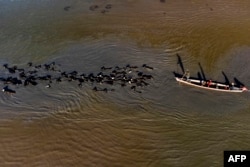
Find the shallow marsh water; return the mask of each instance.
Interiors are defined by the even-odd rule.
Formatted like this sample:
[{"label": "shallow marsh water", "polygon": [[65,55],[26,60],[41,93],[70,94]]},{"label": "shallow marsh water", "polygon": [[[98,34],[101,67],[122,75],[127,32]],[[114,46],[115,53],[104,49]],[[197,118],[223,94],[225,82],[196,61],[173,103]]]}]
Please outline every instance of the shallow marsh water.
[{"label": "shallow marsh water", "polygon": [[[229,149],[250,149],[249,141],[250,137],[248,120],[250,107],[249,93],[235,94],[224,94],[217,92],[209,92],[177,84],[173,77],[172,71],[181,71],[177,66],[177,53],[181,55],[184,64],[194,76],[199,70],[198,62],[200,62],[208,78],[223,81],[222,70],[231,80],[235,76],[249,88],[250,79],[248,71],[250,70],[249,9],[250,5],[249,1],[185,1],[181,0],[160,2],[148,0],[106,1],[12,1],[2,0],[0,4],[0,64],[8,63],[22,67],[26,67],[27,62],[31,61],[36,64],[48,63],[54,61],[60,64],[62,69],[67,71],[98,72],[101,66],[123,66],[127,64],[140,66],[145,63],[153,66],[154,70],[148,72],[154,76],[148,87],[142,89],[142,93],[136,93],[127,88],[113,87],[116,91],[107,93],[101,92],[92,92],[92,84],[86,84],[80,89],[76,83],[67,83],[53,84],[51,89],[44,89],[46,82],[34,87],[14,87],[17,93],[11,96],[0,94],[0,166],[158,166],[222,166],[223,158],[223,151]],[[1,66],[0,71],[1,75],[8,75]],[[98,5],[98,9],[90,10],[91,5]],[[113,4],[110,10],[104,7],[109,4]]]}]

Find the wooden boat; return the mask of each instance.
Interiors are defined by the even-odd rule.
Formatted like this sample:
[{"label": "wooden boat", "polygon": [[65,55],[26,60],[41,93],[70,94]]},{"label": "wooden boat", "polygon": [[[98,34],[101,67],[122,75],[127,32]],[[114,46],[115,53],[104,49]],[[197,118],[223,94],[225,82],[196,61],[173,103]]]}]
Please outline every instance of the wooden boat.
[{"label": "wooden boat", "polygon": [[175,73],[175,78],[177,82],[192,86],[204,89],[217,91],[226,92],[231,92],[238,93],[246,91],[248,91],[248,90],[245,86],[231,85],[218,82],[210,80],[206,81],[201,79],[193,78],[192,77],[187,79],[188,78],[182,77],[182,75]]}]

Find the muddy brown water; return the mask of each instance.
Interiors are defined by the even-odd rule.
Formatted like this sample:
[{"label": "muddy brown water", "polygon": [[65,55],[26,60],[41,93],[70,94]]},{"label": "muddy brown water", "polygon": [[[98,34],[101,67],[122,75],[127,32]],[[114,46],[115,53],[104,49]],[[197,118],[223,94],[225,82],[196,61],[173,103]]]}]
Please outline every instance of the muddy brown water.
[{"label": "muddy brown water", "polygon": [[[127,88],[122,88],[116,85],[112,86],[115,92],[92,92],[92,84],[86,84],[80,89],[76,83],[65,82],[58,84],[52,84],[51,89],[45,89],[46,82],[33,87],[11,86],[18,92],[11,96],[0,93],[0,166],[158,166],[223,166],[223,150],[245,150],[250,149],[249,141],[250,137],[249,128],[250,108],[249,93],[233,94],[207,91],[177,84],[173,77],[173,71],[181,71],[177,64],[177,53],[181,56],[184,66],[189,69],[192,75],[196,75],[199,70],[198,62],[200,62],[208,78],[220,81],[224,81],[221,71],[225,72],[231,82],[234,76],[249,88],[250,38],[249,33],[250,3],[246,1],[182,1],[132,0],[118,1],[112,0],[76,1],[8,1],[2,0],[0,4],[0,62],[1,66],[5,63],[26,68],[27,62],[31,61],[37,65],[54,61],[60,64],[62,69],[66,71],[71,71],[75,70],[88,73],[100,71],[100,66],[124,66],[128,64],[140,66],[145,63],[155,68],[148,72],[154,76],[149,86],[141,89],[142,93],[136,93]],[[1,76],[9,76],[2,66],[0,72]]]}]

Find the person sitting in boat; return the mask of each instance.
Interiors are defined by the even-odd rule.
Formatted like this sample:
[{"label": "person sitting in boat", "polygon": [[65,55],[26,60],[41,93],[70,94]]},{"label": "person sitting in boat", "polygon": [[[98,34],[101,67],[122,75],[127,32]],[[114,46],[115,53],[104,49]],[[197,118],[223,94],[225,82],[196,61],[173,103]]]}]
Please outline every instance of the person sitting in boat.
[{"label": "person sitting in boat", "polygon": [[218,83],[215,84],[216,89],[219,89]]},{"label": "person sitting in boat", "polygon": [[242,88],[243,91],[248,91],[248,90],[244,85]]},{"label": "person sitting in boat", "polygon": [[207,82],[207,86],[210,87],[212,83],[212,80],[210,80]]},{"label": "person sitting in boat", "polygon": [[190,76],[190,73],[188,69],[187,69],[184,74],[183,77],[184,78],[186,78],[186,80],[189,80]]}]

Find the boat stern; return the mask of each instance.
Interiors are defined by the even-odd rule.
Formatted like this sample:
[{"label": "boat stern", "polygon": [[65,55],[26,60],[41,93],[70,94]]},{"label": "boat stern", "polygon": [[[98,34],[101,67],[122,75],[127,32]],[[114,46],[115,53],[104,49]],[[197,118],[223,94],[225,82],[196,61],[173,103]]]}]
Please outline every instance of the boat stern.
[{"label": "boat stern", "polygon": [[244,88],[243,86],[242,91],[248,91],[248,90],[245,86]]}]

